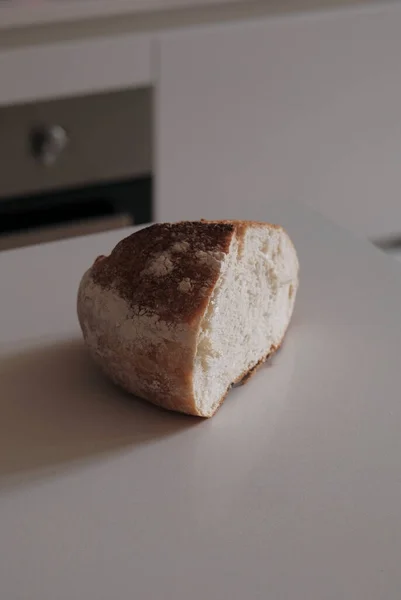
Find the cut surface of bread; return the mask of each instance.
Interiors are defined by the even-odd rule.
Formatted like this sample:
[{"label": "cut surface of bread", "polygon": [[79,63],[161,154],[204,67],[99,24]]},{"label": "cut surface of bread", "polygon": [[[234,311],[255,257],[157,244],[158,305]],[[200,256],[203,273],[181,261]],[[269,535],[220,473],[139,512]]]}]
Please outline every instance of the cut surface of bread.
[{"label": "cut surface of bread", "polygon": [[237,221],[200,221],[171,224],[157,224],[133,234],[118,244],[109,257],[99,257],[82,279],[78,295],[78,315],[85,340],[93,357],[113,380],[130,392],[166,408],[209,418],[214,414],[232,385],[246,379],[253,370],[280,346],[292,316],[298,285],[298,259],[290,238],[282,228],[264,223]]},{"label": "cut surface of bread", "polygon": [[208,308],[201,322],[194,367],[194,389],[196,404],[202,414],[213,414],[230,385],[238,382],[262,360],[279,346],[287,328],[293,308],[298,269],[293,247],[282,230],[263,227],[248,227],[240,244],[236,236],[232,240],[230,250],[222,265],[220,277],[213,291]]}]

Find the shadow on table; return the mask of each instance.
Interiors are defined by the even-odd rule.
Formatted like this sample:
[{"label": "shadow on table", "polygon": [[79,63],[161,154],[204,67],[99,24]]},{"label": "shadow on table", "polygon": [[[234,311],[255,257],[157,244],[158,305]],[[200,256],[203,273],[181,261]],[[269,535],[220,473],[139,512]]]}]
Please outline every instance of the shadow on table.
[{"label": "shadow on table", "polygon": [[0,485],[15,475],[20,482],[22,475],[39,473],[68,463],[85,460],[100,454],[114,452],[165,437],[174,435],[199,423],[197,419],[164,411],[124,393],[107,380],[91,361],[81,341],[74,340],[65,343],[44,347],[0,359]]}]

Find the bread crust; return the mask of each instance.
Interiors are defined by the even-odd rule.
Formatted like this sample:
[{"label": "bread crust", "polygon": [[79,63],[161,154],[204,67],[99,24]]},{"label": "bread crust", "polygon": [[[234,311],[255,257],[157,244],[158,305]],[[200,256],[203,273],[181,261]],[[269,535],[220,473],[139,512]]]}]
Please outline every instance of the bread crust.
[{"label": "bread crust", "polygon": [[[127,301],[133,309],[152,313],[157,312],[160,319],[171,322],[194,323],[202,316],[206,308],[211,290],[217,282],[220,272],[220,266],[224,255],[228,254],[231,241],[236,227],[230,222],[182,222],[174,224],[154,224],[131,235],[119,242],[109,257],[100,257],[92,267],[93,281],[105,289],[113,287],[119,295]],[[177,285],[181,282],[189,282],[191,294],[177,293]]]},{"label": "bread crust", "polygon": [[[240,249],[246,230],[251,227],[282,228],[268,223],[241,221],[203,221],[183,222],[172,224],[156,224],[132,234],[118,243],[109,256],[99,256],[82,278],[78,293],[77,305],[78,317],[85,340],[94,359],[112,380],[128,391],[166,409],[203,417],[212,415],[199,414],[193,393],[193,368],[200,325],[220,275],[222,263],[229,252],[234,236],[239,241]],[[244,384],[278,347],[272,346],[259,362],[233,382]],[[229,386],[219,404],[223,402],[231,386]]]}]

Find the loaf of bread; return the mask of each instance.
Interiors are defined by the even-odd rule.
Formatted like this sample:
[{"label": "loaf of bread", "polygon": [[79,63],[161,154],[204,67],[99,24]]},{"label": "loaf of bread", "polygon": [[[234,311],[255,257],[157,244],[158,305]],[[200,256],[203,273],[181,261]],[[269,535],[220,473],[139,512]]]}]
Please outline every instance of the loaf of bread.
[{"label": "loaf of bread", "polygon": [[94,359],[113,380],[128,391],[164,408],[203,417],[211,417],[222,403],[231,386],[246,380],[281,344],[292,315],[298,284],[298,259],[291,240],[282,228],[264,223],[240,221],[199,221],[152,225],[122,240],[108,256],[100,256],[83,276],[78,293],[78,316],[85,341]]}]

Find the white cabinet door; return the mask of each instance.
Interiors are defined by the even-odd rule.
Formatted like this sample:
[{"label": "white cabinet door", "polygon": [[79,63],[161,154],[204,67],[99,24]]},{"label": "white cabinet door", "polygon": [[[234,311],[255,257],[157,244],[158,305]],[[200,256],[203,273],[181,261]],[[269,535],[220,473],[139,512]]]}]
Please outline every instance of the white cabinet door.
[{"label": "white cabinet door", "polygon": [[278,17],[261,21],[201,28],[168,34],[159,40],[158,57],[157,130],[157,219],[212,217],[270,217],[264,207],[271,201],[287,200],[305,202],[358,233],[376,237],[401,231],[401,5],[382,5],[374,7]]}]

